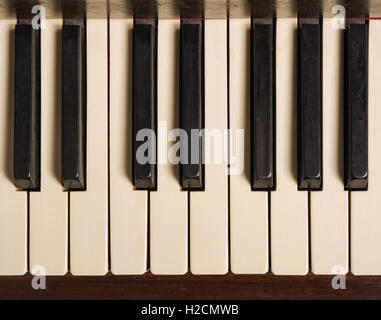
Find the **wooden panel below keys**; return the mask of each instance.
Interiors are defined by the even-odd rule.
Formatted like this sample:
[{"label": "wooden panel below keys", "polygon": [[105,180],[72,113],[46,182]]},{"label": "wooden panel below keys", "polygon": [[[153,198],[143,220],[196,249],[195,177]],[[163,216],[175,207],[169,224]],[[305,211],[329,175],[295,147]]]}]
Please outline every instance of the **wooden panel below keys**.
[{"label": "wooden panel below keys", "polygon": [[296,148],[297,144],[296,101],[297,84],[296,79],[296,62],[297,52],[296,48],[297,30],[297,19],[277,19],[276,47],[276,126],[277,189],[271,193],[271,271],[278,275],[304,275],[309,271],[308,260],[308,192],[297,190],[297,153]]},{"label": "wooden panel below keys", "polygon": [[381,147],[380,143],[381,139],[381,110],[379,106],[381,98],[381,75],[379,71],[381,67],[381,48],[379,41],[381,34],[381,21],[369,21],[369,94],[369,101],[368,117],[369,124],[369,173],[368,191],[352,191],[350,196],[351,202],[351,272],[355,275],[381,275],[381,203],[380,199],[381,191]]},{"label": "wooden panel below keys", "polygon": [[[41,73],[43,86],[41,88],[41,192],[30,192],[30,271],[33,272],[33,266],[43,266],[47,275],[62,275],[67,272],[68,262],[68,194],[63,189],[60,176],[61,172],[61,36],[62,20],[47,20],[46,29],[41,30]],[[41,271],[36,268],[36,272]]]},{"label": "wooden panel below keys", "polygon": [[110,23],[110,226],[111,270],[113,274],[141,274],[147,271],[147,198],[148,192],[144,190],[135,190],[132,181],[132,94],[132,39],[133,19],[123,20],[112,19]]},{"label": "wooden panel below keys", "polygon": [[[250,184],[250,91],[250,19],[235,19],[230,21],[229,31],[230,35],[229,43],[230,61],[230,127],[232,134],[230,175],[230,202],[231,266],[232,272],[239,274],[266,273],[268,269],[268,193],[264,191],[252,191]],[[244,150],[240,149],[239,132],[242,128],[244,132]],[[240,173],[240,166],[244,165],[244,171]],[[245,159],[238,159],[240,155]],[[244,151],[244,155],[238,153]]]},{"label": "wooden panel below keys", "polygon": [[108,270],[108,154],[107,138],[108,134],[107,125],[108,120],[107,102],[108,79],[107,60],[107,20],[88,20],[87,21],[87,138],[87,191],[70,192],[70,272],[75,275],[104,275]]},{"label": "wooden panel below keys", "polygon": [[343,96],[342,88],[343,56],[343,30],[332,28],[332,19],[323,19],[323,62],[322,68],[323,83],[323,158],[324,190],[311,192],[310,204],[311,216],[311,271],[316,274],[333,274],[344,273],[348,271],[348,255],[349,251],[348,234],[348,193],[344,190],[343,183]]},{"label": "wooden panel below keys", "polygon": [[217,130],[222,140],[222,150],[216,149],[223,163],[217,164],[213,156],[217,140],[211,137],[212,144],[205,143],[206,154],[210,153],[210,164],[205,164],[205,191],[196,191],[190,192],[190,269],[193,274],[225,274],[228,270],[228,190],[225,158],[223,152],[227,152],[227,148],[223,143],[224,136],[223,132],[227,127],[227,44],[226,21],[216,21],[206,20],[205,25],[205,128],[212,130]]},{"label": "wooden panel below keys", "polygon": [[14,66],[14,31],[16,20],[0,20],[0,37],[1,41],[0,52],[0,64],[1,68],[0,77],[0,177],[0,201],[1,205],[0,214],[0,275],[21,275],[26,273],[27,269],[27,192],[17,192],[13,182],[12,153],[13,155],[13,126]]},{"label": "wooden panel below keys", "polygon": [[168,155],[173,144],[167,142],[167,133],[179,127],[178,122],[178,102],[179,52],[180,20],[160,20],[158,24],[158,117],[159,124],[158,137],[158,191],[150,193],[150,271],[155,274],[183,274],[187,272],[188,266],[188,200],[188,192],[182,191],[179,181],[179,167],[171,163]]}]

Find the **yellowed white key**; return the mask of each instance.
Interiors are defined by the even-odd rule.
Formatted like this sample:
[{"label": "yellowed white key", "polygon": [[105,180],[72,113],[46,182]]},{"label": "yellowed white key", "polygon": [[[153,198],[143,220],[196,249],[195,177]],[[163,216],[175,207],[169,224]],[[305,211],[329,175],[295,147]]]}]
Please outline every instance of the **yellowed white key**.
[{"label": "yellowed white key", "polygon": [[179,127],[179,61],[180,53],[179,48],[180,20],[158,20],[158,68],[157,72],[158,98],[158,157],[159,161],[158,168],[158,191],[150,193],[150,269],[153,274],[183,274],[187,272],[188,264],[188,222],[187,203],[188,193],[181,190],[179,179],[179,166],[170,163],[174,160],[168,157],[173,142],[167,142],[168,139],[174,139],[170,135],[170,131]]},{"label": "yellowed white key", "polygon": [[0,275],[24,275],[27,271],[27,192],[18,192],[13,182],[13,146],[13,140],[14,70],[14,31],[16,20],[1,20],[0,22],[0,37],[1,41],[0,52],[0,129],[0,201],[1,205],[0,214]]},{"label": "yellowed white key", "polygon": [[131,135],[132,117],[132,40],[133,19],[110,19],[110,26],[110,224],[111,270],[113,274],[142,274],[147,270],[147,191],[134,190],[132,182],[132,139]]},{"label": "yellowed white key", "polygon": [[[226,21],[218,20],[207,20],[204,25],[205,31],[205,109],[205,128],[216,131],[220,139],[211,137],[210,151],[205,144],[206,153],[210,153],[210,163],[205,165],[205,192],[190,192],[190,269],[193,274],[225,274],[228,270],[228,211],[227,166],[224,160],[224,154],[227,150],[223,143],[223,132],[227,127],[227,30]],[[221,163],[216,163],[213,156],[215,149],[222,160]],[[222,149],[216,146],[221,139]]]},{"label": "yellowed white key", "polygon": [[348,269],[348,195],[343,186],[343,123],[343,94],[342,90],[343,60],[343,30],[332,28],[332,19],[323,19],[323,49],[322,53],[323,97],[323,174],[323,191],[311,192],[311,269],[314,274],[331,274],[346,273]]},{"label": "yellowed white key", "polygon": [[87,190],[82,192],[70,192],[70,272],[75,275],[103,275],[108,272],[108,151],[107,138],[108,132],[107,128],[108,124],[107,116],[108,112],[107,99],[108,82],[107,35],[107,20],[87,19],[87,134]]},{"label": "yellowed white key", "polygon": [[381,186],[381,170],[380,166],[381,160],[381,128],[380,124],[381,116],[381,111],[379,104],[381,97],[381,76],[379,72],[381,65],[381,48],[379,44],[379,40],[381,36],[381,21],[373,20],[369,22],[369,51],[368,70],[369,74],[368,78],[369,88],[368,94],[369,98],[368,103],[368,150],[369,174],[368,191],[358,192],[351,192],[351,272],[356,275],[381,275],[381,208],[380,204]]},{"label": "yellowed white key", "polygon": [[296,79],[297,55],[297,18],[283,18],[277,20],[276,42],[276,150],[277,184],[276,191],[271,192],[271,269],[274,274],[281,275],[304,275],[309,271],[308,255],[309,248],[308,223],[308,193],[304,191],[298,191],[297,180],[297,121],[297,83]]},{"label": "yellowed white key", "polygon": [[62,20],[48,19],[46,23],[46,28],[41,30],[41,152],[41,192],[30,192],[30,241],[29,246],[30,254],[30,272],[39,274],[42,266],[46,275],[62,275],[66,273],[68,268],[68,194],[63,189],[61,183],[61,76],[60,68],[61,64],[61,36]]},{"label": "yellowed white key", "polygon": [[[251,191],[250,178],[250,29],[251,23],[250,19],[231,19],[229,28],[230,36],[229,40],[230,72],[230,127],[232,131],[231,158],[236,161],[231,161],[230,192],[230,202],[231,268],[233,273],[243,273],[248,274],[268,272],[268,192]],[[241,165],[238,157],[240,150],[238,130],[244,130],[244,164],[243,172],[239,173]]]}]

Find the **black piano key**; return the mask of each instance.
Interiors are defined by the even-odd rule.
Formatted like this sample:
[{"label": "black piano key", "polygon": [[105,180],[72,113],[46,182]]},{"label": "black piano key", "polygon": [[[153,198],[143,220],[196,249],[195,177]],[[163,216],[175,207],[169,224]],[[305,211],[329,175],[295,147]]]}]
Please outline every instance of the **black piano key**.
[{"label": "black piano key", "polygon": [[[156,161],[157,157],[156,148],[157,119],[156,78],[156,26],[154,22],[141,20],[142,21],[135,21],[133,33],[133,147],[133,182],[136,189],[149,190],[157,190],[157,166]],[[138,135],[145,136],[144,141],[136,141],[141,140]]]},{"label": "black piano key", "polygon": [[322,190],[322,115],[321,92],[321,27],[320,23],[299,23],[298,38],[299,43],[298,48],[299,52],[298,71],[298,171],[298,186],[300,190]]},{"label": "black piano key", "polygon": [[86,92],[86,86],[84,85],[86,77],[85,72],[85,55],[84,26],[80,25],[63,25],[62,32],[62,182],[65,189],[72,190],[86,190],[86,104],[85,100]]},{"label": "black piano key", "polygon": [[345,119],[344,123],[345,129],[345,157],[345,173],[344,182],[346,190],[366,190],[368,183],[368,105],[367,97],[368,85],[368,25],[365,23],[350,23],[345,31],[345,91],[344,89]]},{"label": "black piano key", "polygon": [[271,19],[269,23],[256,23],[253,19],[251,33],[251,99],[251,184],[252,190],[275,190],[275,172],[274,149],[274,122],[273,99],[273,27]]},{"label": "black piano key", "polygon": [[15,28],[15,89],[14,112],[14,177],[16,187],[26,190],[40,190],[40,34],[38,30],[34,30],[31,25],[17,24]]},{"label": "black piano key", "polygon": [[[188,159],[182,159],[180,166],[180,181],[183,189],[193,191],[200,190],[204,190],[204,166],[202,162],[203,154],[203,140],[201,136],[196,140],[192,138],[192,132],[200,132],[204,127],[204,94],[203,96],[204,84],[203,50],[203,25],[202,21],[183,21],[181,28],[181,59],[180,76],[181,80],[180,85],[180,127],[186,132],[188,139],[188,145],[186,146],[188,151]],[[198,136],[194,134],[193,137]]]}]

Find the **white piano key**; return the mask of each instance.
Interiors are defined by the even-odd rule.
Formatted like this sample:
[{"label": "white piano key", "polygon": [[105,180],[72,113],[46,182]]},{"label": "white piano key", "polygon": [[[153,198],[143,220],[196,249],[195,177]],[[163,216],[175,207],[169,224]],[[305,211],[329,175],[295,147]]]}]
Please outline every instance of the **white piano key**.
[{"label": "white piano key", "polygon": [[[250,179],[250,68],[250,29],[251,23],[250,19],[231,19],[229,28],[230,36],[230,107],[230,128],[232,132],[231,159],[237,156],[236,130],[245,129],[245,148],[244,171],[240,174],[231,174],[230,179],[230,202],[231,268],[233,273],[242,274],[262,274],[268,272],[268,192],[251,192]],[[239,168],[239,163],[232,163],[233,167]]]},{"label": "white piano key", "polygon": [[47,275],[62,275],[67,272],[68,262],[68,193],[63,191],[61,180],[61,56],[61,36],[62,20],[48,19],[46,23],[46,28],[41,31],[41,153],[41,192],[30,192],[30,271],[32,272],[34,266],[43,266]]},{"label": "white piano key", "polygon": [[146,272],[147,266],[147,191],[135,191],[131,180],[132,174],[132,132],[131,128],[132,124],[132,40],[133,19],[111,19],[110,24],[110,226],[111,270],[113,274],[141,274]]},{"label": "white piano key", "polygon": [[187,203],[188,193],[181,190],[179,179],[179,167],[172,164],[168,161],[168,151],[174,143],[167,143],[167,135],[169,131],[179,127],[179,83],[179,50],[180,20],[158,20],[158,69],[157,73],[158,91],[158,119],[159,123],[158,138],[158,159],[167,160],[167,164],[158,164],[158,191],[150,193],[150,269],[153,274],[183,274],[187,272],[188,264],[188,226]]},{"label": "white piano key", "polygon": [[70,272],[75,275],[104,275],[108,270],[108,152],[107,139],[108,134],[107,125],[108,120],[107,93],[108,89],[107,33],[107,20],[87,19],[87,26],[87,190],[83,192],[70,192]]},{"label": "white piano key", "polygon": [[277,19],[276,44],[276,153],[277,177],[277,190],[271,193],[271,269],[274,274],[281,275],[304,275],[309,271],[308,255],[309,248],[308,225],[308,192],[297,190],[297,121],[297,81],[297,18],[292,18]]},{"label": "white piano key", "polygon": [[348,271],[348,194],[343,187],[343,163],[343,94],[342,90],[343,58],[343,30],[332,28],[332,19],[323,19],[323,49],[322,53],[323,97],[323,191],[311,192],[311,269],[314,274],[335,274]]},{"label": "white piano key", "polygon": [[1,41],[0,50],[0,65],[1,69],[0,76],[0,176],[0,201],[1,205],[0,214],[0,275],[24,275],[27,271],[27,192],[17,192],[13,180],[12,156],[13,154],[13,123],[14,79],[14,28],[17,20],[1,20],[0,22],[0,37]]},{"label": "white piano key", "polygon": [[351,203],[351,272],[355,275],[381,275],[381,208],[380,204],[381,184],[381,170],[380,166],[381,160],[381,128],[380,124],[381,118],[381,110],[379,107],[379,102],[381,98],[381,75],[379,71],[381,67],[381,48],[379,41],[381,34],[381,21],[369,21],[369,69],[368,118],[368,128],[369,176],[368,191],[358,192],[353,191],[350,195]]},{"label": "white piano key", "polygon": [[[218,150],[222,159],[220,164],[213,162],[214,144],[212,136],[210,149],[211,159],[210,164],[205,164],[205,191],[197,192],[190,192],[190,269],[193,274],[225,274],[228,270],[228,192],[226,168],[223,152],[227,152],[226,145],[223,150]],[[227,31],[226,21],[216,20],[205,20],[205,27],[205,128],[213,130],[217,129],[222,132],[227,128]]]}]

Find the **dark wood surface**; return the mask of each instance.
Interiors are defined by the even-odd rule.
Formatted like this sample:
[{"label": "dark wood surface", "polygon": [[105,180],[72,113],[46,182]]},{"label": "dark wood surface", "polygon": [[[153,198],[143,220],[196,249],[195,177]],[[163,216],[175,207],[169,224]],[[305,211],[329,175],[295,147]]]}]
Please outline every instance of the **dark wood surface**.
[{"label": "dark wood surface", "polygon": [[381,1],[359,0],[38,0],[0,0],[0,18],[15,17],[16,13],[20,15],[30,15],[30,8],[37,3],[45,7],[48,18],[61,17],[64,10],[66,17],[81,17],[85,15],[90,18],[106,18],[109,11],[111,18],[125,18],[133,15],[143,18],[158,17],[163,18],[174,18],[180,15],[188,17],[197,17],[204,16],[208,18],[223,18],[228,15],[233,18],[254,16],[255,17],[294,17],[298,16],[313,17],[321,15],[332,16],[331,10],[334,5],[339,4],[344,5],[348,16],[356,17],[365,15],[376,16],[381,16]]},{"label": "dark wood surface", "polygon": [[207,299],[230,300],[281,299],[381,299],[381,277],[355,277],[351,275],[346,276],[346,290],[333,290],[331,284],[332,276],[275,276],[271,274],[263,275],[236,275],[230,274],[222,276],[196,276],[188,274],[183,276],[156,276],[149,274],[138,276],[114,276],[110,274],[103,277],[75,277],[69,274],[62,277],[46,277],[46,290],[34,290],[31,285],[32,275],[17,277],[0,277],[0,299],[126,299],[131,300],[154,299],[180,299],[203,300]]}]

